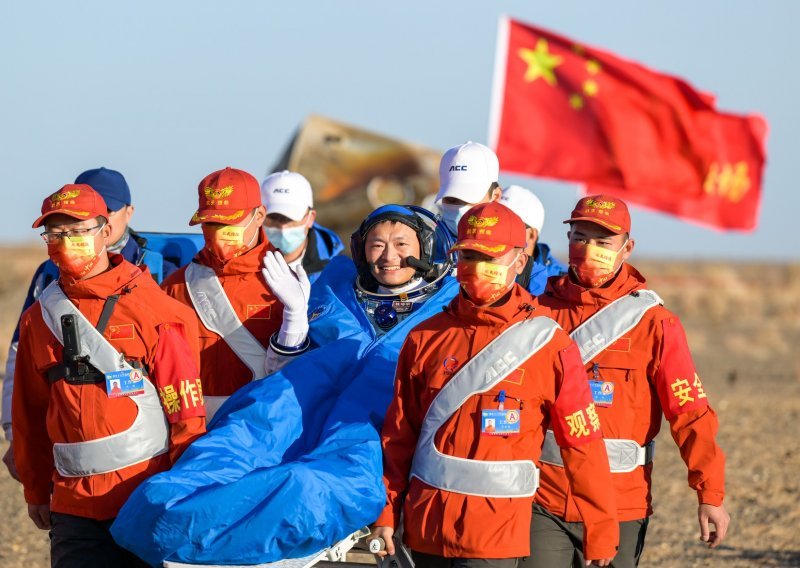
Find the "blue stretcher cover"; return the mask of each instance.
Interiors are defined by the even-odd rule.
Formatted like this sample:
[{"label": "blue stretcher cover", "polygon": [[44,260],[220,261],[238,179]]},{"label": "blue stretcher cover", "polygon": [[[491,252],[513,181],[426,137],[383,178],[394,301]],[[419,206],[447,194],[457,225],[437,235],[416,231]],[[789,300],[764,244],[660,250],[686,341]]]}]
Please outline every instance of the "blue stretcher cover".
[{"label": "blue stretcher cover", "polygon": [[166,560],[204,564],[254,564],[307,556],[331,545],[376,519],[385,504],[379,432],[393,392],[393,381],[400,347],[412,327],[441,310],[457,293],[458,283],[449,275],[437,293],[390,331],[378,339],[354,293],[355,267],[350,259],[342,256],[334,258],[313,287],[310,302],[310,336],[315,347],[264,380],[252,382],[235,393],[222,407],[209,426],[209,432],[191,445],[171,470],[154,476],[140,485],[122,509],[111,529],[116,541],[150,563],[158,564]]}]

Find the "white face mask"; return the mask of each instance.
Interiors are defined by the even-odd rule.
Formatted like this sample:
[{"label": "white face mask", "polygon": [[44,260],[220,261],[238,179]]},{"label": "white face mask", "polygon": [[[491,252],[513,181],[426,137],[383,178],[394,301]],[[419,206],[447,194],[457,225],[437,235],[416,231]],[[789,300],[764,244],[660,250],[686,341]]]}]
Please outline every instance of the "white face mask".
[{"label": "white face mask", "polygon": [[442,221],[448,229],[453,235],[457,235],[458,229],[458,224],[463,215],[474,205],[470,204],[460,205],[442,203],[439,206],[442,212]]},{"label": "white face mask", "polygon": [[304,225],[295,227],[281,228],[265,227],[265,231],[268,239],[271,243],[285,255],[296,251],[306,242],[308,228]]}]

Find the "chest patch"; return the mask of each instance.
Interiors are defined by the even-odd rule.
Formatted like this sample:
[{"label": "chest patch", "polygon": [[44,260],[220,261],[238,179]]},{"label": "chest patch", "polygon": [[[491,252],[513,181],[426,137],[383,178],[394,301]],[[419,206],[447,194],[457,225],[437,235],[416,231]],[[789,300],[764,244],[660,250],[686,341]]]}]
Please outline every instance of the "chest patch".
[{"label": "chest patch", "polygon": [[271,305],[262,305],[259,304],[255,305],[247,305],[246,314],[247,312],[247,319],[265,320],[269,320],[271,317]]},{"label": "chest patch", "polygon": [[131,323],[127,324],[109,325],[107,331],[108,339],[112,341],[129,340],[134,339],[134,325]]},{"label": "chest patch", "polygon": [[521,385],[523,381],[524,373],[524,369],[517,368],[503,381],[517,385]]},{"label": "chest patch", "polygon": [[626,352],[630,352],[631,348],[631,341],[632,341],[630,337],[623,337],[618,339],[606,348],[607,351]]}]

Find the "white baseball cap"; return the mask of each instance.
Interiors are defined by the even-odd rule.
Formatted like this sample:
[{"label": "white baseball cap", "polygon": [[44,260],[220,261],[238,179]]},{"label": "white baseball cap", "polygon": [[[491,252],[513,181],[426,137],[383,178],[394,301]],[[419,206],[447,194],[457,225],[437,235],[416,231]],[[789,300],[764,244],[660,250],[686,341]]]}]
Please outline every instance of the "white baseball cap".
[{"label": "white baseball cap", "polygon": [[436,203],[440,203],[443,198],[448,197],[456,198],[468,203],[474,204],[480,202],[488,191],[492,183],[497,182],[499,175],[499,162],[497,157],[491,149],[484,145],[476,142],[469,141],[464,144],[451,148],[445,152],[441,160],[439,172],[440,188],[436,198]]},{"label": "white baseball cap", "polygon": [[500,202],[505,205],[520,217],[526,225],[535,229],[541,233],[544,222],[545,213],[543,205],[536,195],[529,189],[516,185],[511,185],[503,190]]},{"label": "white baseball cap", "polygon": [[307,179],[298,173],[285,170],[270,175],[264,180],[261,186],[261,199],[266,208],[268,214],[281,214],[295,221],[301,220],[313,206],[312,189]]}]

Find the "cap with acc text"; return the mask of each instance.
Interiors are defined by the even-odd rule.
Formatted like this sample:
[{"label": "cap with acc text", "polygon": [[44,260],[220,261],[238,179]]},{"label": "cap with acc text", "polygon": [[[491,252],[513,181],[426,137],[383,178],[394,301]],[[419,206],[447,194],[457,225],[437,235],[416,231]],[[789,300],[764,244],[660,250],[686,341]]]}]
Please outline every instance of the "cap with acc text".
[{"label": "cap with acc text", "polygon": [[298,173],[286,170],[269,175],[261,185],[261,199],[266,208],[267,214],[280,214],[294,221],[298,221],[304,218],[310,209],[313,209],[313,194],[311,186],[307,179]]},{"label": "cap with acc text", "polygon": [[491,149],[484,145],[476,142],[469,141],[464,144],[451,148],[445,152],[441,160],[439,172],[440,188],[436,198],[436,203],[440,203],[446,197],[458,199],[467,203],[479,203],[489,190],[493,183],[497,182],[499,175],[499,162],[497,157]]}]

